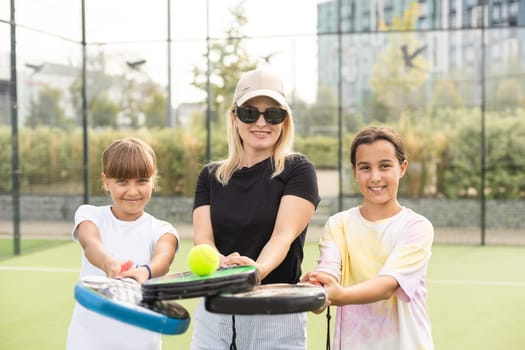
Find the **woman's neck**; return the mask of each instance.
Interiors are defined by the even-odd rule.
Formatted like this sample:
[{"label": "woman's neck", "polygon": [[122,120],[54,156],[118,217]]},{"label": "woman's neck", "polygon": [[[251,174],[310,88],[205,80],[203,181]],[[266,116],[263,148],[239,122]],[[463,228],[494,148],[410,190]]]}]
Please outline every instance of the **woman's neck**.
[{"label": "woman's neck", "polygon": [[272,156],[272,152],[264,152],[262,153],[245,153],[243,158],[242,161],[242,166],[248,168],[252,167],[253,165],[257,164],[266,159],[267,159]]}]

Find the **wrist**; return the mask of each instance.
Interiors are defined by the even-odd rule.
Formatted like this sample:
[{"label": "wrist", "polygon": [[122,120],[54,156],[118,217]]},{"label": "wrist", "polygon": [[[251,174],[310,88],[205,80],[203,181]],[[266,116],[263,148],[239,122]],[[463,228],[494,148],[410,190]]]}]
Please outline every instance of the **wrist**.
[{"label": "wrist", "polygon": [[148,280],[152,278],[153,276],[151,267],[147,264],[142,265],[139,267],[142,267],[146,269],[148,273]]},{"label": "wrist", "polygon": [[111,257],[106,257],[102,262],[101,266],[96,266],[98,267],[105,272],[108,276],[112,277],[118,275],[120,272],[120,263],[118,260],[114,259]]}]

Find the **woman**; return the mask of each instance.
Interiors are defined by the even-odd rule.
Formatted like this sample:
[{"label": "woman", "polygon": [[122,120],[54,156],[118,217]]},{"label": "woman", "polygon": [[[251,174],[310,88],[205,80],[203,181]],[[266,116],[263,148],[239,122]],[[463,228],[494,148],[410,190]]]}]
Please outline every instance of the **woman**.
[{"label": "woman", "polygon": [[[237,84],[232,107],[227,116],[227,126],[229,153],[227,159],[205,166],[199,176],[195,197],[193,219],[195,244],[208,244],[217,248],[221,258],[221,265],[253,265],[257,267],[263,283],[296,283],[300,280],[304,241],[308,224],[319,201],[316,173],[314,167],[306,157],[292,151],[294,134],[292,114],[286,100],[281,79],[270,71],[254,70],[243,75]],[[236,339],[233,343],[232,315],[211,314],[205,310],[201,300],[194,316],[194,330],[191,349],[228,349],[236,346],[240,349],[306,349],[306,314],[235,316]]]}]

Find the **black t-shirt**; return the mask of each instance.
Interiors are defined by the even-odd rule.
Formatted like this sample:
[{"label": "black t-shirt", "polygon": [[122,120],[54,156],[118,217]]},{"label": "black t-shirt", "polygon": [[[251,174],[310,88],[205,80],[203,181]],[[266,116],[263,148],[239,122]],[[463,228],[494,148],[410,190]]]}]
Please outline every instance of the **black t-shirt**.
[{"label": "black t-shirt", "polygon": [[[199,176],[194,201],[194,209],[204,205],[210,205],[211,219],[216,247],[224,255],[236,252],[256,260],[264,246],[270,238],[274,228],[275,222],[281,199],[285,195],[294,195],[305,199],[313,203],[315,207],[320,201],[315,170],[310,161],[304,155],[292,155],[287,158],[284,171],[276,177],[271,177],[273,170],[271,157],[249,168],[243,168],[235,172],[226,187],[219,183],[214,175],[215,165],[204,166]],[[262,281],[263,284],[274,283],[297,283],[301,276],[301,265],[303,258],[303,249],[307,227],[294,241],[284,261]]]}]

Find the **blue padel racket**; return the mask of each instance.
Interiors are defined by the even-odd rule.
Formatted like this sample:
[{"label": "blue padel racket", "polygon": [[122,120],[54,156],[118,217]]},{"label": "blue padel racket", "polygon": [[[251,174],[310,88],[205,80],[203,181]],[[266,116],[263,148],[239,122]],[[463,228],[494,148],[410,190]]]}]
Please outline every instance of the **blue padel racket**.
[{"label": "blue padel racket", "polygon": [[164,334],[180,334],[186,331],[190,322],[190,316],[186,309],[176,302],[160,301],[145,302],[142,297],[142,289],[140,284],[132,279],[120,279],[101,276],[87,276],[80,279],[75,286],[74,295],[77,302],[86,308],[99,314],[118,320],[122,322],[152,331]]},{"label": "blue padel racket", "polygon": [[256,285],[260,284],[260,277],[257,269],[253,266],[233,266],[219,269],[210,275],[204,276],[199,276],[190,272],[176,273],[153,279],[147,281],[142,284],[143,297],[145,301],[162,300],[167,300],[208,296],[224,292],[229,292],[233,293],[251,290]]},{"label": "blue padel racket", "polygon": [[326,304],[327,298],[324,288],[320,286],[309,284],[268,284],[256,286],[250,291],[238,293],[222,293],[217,295],[206,297],[205,306],[208,311],[216,313],[245,315],[268,314],[282,314],[312,311],[322,308]]}]

